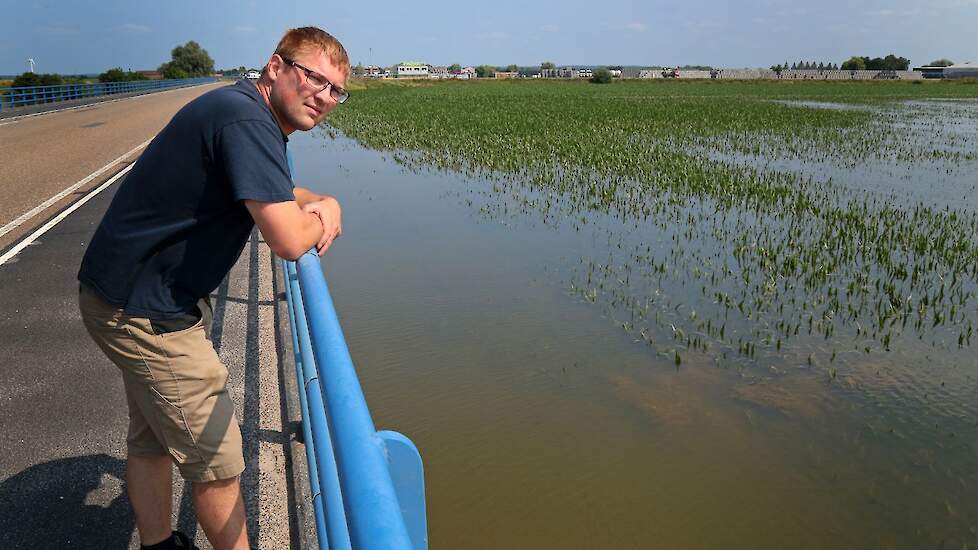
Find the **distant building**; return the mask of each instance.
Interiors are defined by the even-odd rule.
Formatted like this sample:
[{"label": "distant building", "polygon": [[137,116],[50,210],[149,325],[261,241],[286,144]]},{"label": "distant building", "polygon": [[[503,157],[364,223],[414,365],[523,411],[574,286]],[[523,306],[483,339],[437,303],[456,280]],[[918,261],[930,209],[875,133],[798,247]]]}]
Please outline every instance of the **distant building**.
[{"label": "distant building", "polygon": [[136,73],[140,74],[151,80],[159,80],[164,79],[162,75],[159,71],[153,70],[143,70],[139,71],[136,71]]},{"label": "distant building", "polygon": [[508,79],[519,78],[519,72],[496,71],[494,74],[494,78],[499,79]]},{"label": "distant building", "polygon": [[978,62],[968,62],[966,63],[956,64],[946,67],[943,72],[943,77],[946,79],[969,78],[978,78]]},{"label": "distant building", "polygon": [[945,67],[941,66],[922,66],[913,68],[913,71],[921,73],[921,76],[925,79],[939,79],[944,78]]},{"label": "distant building", "polygon": [[429,69],[429,78],[436,79],[448,79],[456,77],[453,73],[449,72],[448,68],[444,66],[430,66]]},{"label": "distant building", "polygon": [[428,78],[430,73],[429,70],[429,66],[426,64],[415,62],[406,62],[396,65],[394,74],[396,78]]},{"label": "distant building", "polygon": [[584,68],[582,69],[578,69],[577,72],[577,77],[580,78],[591,78],[593,75],[592,69]]},{"label": "distant building", "polygon": [[624,75],[622,70],[614,69],[610,69],[609,71],[612,77],[615,78],[620,78]]},{"label": "distant building", "polygon": [[364,68],[364,76],[370,78],[382,78],[384,75],[384,69],[378,66],[369,65]]},{"label": "distant building", "polygon": [[542,78],[578,78],[578,71],[570,67],[564,67],[566,68],[554,69],[542,69],[540,74]]}]

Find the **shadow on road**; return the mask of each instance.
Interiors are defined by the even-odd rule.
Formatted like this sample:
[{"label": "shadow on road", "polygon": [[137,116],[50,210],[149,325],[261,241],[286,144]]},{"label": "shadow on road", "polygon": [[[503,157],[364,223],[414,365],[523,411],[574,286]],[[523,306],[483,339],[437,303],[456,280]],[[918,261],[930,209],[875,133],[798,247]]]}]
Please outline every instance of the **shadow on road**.
[{"label": "shadow on road", "polygon": [[0,483],[0,548],[34,548],[127,549],[135,526],[125,488],[125,461],[105,454],[98,454],[57,460],[32,466]]}]

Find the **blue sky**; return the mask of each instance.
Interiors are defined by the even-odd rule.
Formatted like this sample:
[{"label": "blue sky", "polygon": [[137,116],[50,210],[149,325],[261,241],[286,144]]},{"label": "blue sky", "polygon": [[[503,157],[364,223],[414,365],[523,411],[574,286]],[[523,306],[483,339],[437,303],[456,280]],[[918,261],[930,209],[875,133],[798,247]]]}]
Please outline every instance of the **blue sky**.
[{"label": "blue sky", "polygon": [[978,60],[978,0],[714,0],[567,0],[562,2],[538,0],[498,0],[491,2],[436,0],[414,2],[375,0],[262,2],[221,0],[152,2],[144,1],[0,0],[0,75],[24,72],[28,56],[36,59],[38,72],[91,73],[114,67],[151,69],[168,60],[173,46],[195,39],[210,52],[218,68],[262,65],[287,27],[317,24],[342,40],[355,63],[387,65],[410,60],[437,64],[505,64],[536,65],[543,61],[565,64],[675,65],[700,64],[722,67],[760,67],[788,61],[809,60],[840,63],[852,55],[883,56],[891,52],[920,64],[945,56],[957,62]]}]

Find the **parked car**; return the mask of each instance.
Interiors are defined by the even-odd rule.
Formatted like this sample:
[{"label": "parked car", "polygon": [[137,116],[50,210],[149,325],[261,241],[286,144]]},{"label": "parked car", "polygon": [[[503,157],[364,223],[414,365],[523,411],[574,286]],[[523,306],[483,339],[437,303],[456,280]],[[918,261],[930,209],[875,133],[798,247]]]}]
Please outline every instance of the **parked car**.
[{"label": "parked car", "polygon": [[260,72],[256,70],[249,70],[245,75],[246,78],[252,80],[256,80],[260,78]]}]

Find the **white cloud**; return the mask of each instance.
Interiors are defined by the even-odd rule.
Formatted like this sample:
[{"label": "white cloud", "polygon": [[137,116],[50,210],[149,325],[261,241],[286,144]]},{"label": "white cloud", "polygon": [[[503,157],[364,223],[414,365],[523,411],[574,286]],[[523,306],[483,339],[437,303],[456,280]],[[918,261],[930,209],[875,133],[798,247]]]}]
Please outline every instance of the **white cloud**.
[{"label": "white cloud", "polygon": [[647,25],[643,23],[639,22],[633,22],[626,24],[623,28],[627,30],[638,32],[645,32],[647,29]]},{"label": "white cloud", "polygon": [[554,33],[559,31],[559,26],[555,24],[547,24],[540,27],[541,31]]},{"label": "white cloud", "polygon": [[126,23],[119,26],[118,29],[123,31],[130,32],[143,33],[148,32],[151,30],[148,26],[132,23]]}]

